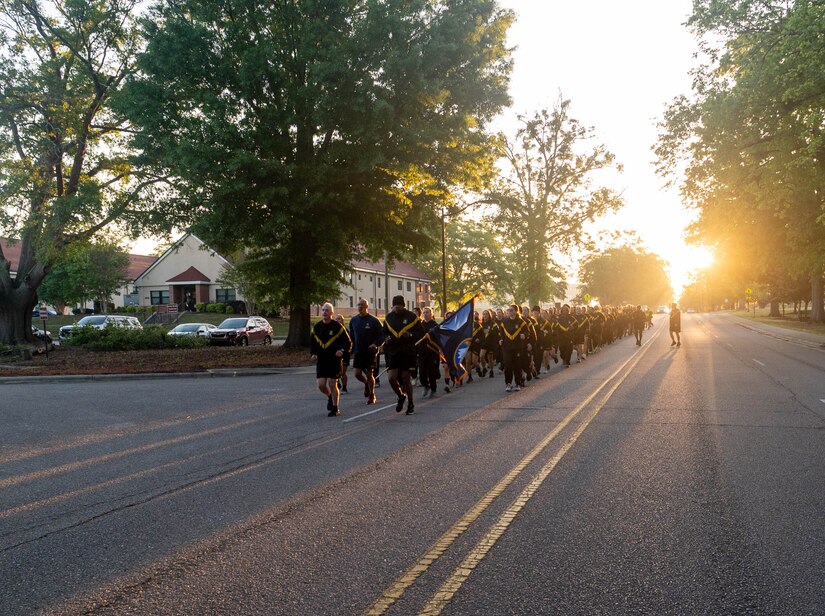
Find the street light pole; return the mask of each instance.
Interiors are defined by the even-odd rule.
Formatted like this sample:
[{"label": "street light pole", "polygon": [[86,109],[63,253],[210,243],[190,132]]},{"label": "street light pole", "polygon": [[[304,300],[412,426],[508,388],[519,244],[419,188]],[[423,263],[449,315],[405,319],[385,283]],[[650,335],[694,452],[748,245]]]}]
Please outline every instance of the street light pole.
[{"label": "street light pole", "polygon": [[447,294],[446,258],[446,215],[445,208],[442,207],[441,212],[441,231],[442,267],[442,291],[441,314],[442,318],[446,316]]},{"label": "street light pole", "polygon": [[[442,261],[442,297],[441,316],[445,318],[447,307],[447,284],[446,261],[446,220],[448,211],[446,206],[441,206],[441,239]],[[497,202],[489,199],[480,199],[463,205],[450,210],[450,215],[455,216],[462,213],[469,208],[481,204],[491,204]]]}]

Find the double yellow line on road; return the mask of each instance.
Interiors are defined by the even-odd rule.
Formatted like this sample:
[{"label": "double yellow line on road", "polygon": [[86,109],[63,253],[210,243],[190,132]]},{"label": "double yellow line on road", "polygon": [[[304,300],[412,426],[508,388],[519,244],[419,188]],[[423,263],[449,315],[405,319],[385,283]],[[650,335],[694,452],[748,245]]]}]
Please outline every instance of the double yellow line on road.
[{"label": "double yellow line on road", "polygon": [[601,392],[610,386],[608,391],[597,404],[587,417],[512,503],[445,582],[420,613],[426,616],[435,616],[439,614],[502,535],[563,457],[571,448],[651,346],[651,342],[658,337],[661,327],[646,345],[626,361],[572,411],[515,466],[444,534],[433,545],[417,562],[410,567],[364,612],[364,616],[381,616],[403,596],[404,592],[444,554],[452,545],[515,480]]}]

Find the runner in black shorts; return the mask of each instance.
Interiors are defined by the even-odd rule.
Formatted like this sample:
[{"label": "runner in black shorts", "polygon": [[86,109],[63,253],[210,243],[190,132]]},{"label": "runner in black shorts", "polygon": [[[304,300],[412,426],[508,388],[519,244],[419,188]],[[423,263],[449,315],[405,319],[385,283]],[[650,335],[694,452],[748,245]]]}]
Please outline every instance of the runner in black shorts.
[{"label": "runner in black shorts", "polygon": [[389,381],[392,388],[398,397],[396,412],[403,410],[404,402],[408,400],[407,415],[414,413],[413,389],[411,372],[415,370],[417,361],[416,343],[423,335],[423,327],[420,320],[413,312],[406,309],[406,303],[402,294],[394,297],[392,302],[393,308],[387,315],[383,329],[386,340],[385,349]]},{"label": "runner in black shorts", "polygon": [[353,363],[356,378],[364,384],[364,395],[367,399],[367,405],[375,404],[376,400],[375,389],[375,376],[374,369],[379,348],[384,338],[381,322],[374,316],[369,313],[369,304],[366,299],[361,298],[358,303],[359,314],[350,319],[349,331],[353,344]]},{"label": "runner in black shorts", "polygon": [[351,349],[351,340],[345,328],[331,318],[334,311],[332,303],[325,303],[322,307],[322,320],[314,325],[310,346],[311,358],[316,364],[316,377],[319,390],[328,397],[327,409],[330,417],[340,415],[339,406],[339,400],[338,379],[341,373],[341,361],[345,353]]}]

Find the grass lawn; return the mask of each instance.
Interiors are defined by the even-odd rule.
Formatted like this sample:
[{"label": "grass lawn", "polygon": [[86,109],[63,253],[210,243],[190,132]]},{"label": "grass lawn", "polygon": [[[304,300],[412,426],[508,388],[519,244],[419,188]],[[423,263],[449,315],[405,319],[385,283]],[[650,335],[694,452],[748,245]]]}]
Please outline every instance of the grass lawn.
[{"label": "grass lawn", "polygon": [[757,307],[754,314],[753,308],[749,312],[742,311],[736,311],[732,313],[736,316],[778,327],[821,335],[825,336],[825,324],[808,322],[799,320],[798,315],[786,310],[785,316],[781,317],[772,317],[768,316],[770,311],[768,307],[761,309]]}]

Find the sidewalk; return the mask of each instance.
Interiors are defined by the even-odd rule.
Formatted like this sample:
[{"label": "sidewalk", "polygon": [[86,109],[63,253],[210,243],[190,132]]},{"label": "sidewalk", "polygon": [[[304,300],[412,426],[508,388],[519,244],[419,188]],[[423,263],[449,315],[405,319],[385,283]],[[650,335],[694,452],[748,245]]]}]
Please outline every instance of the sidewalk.
[{"label": "sidewalk", "polygon": [[738,325],[764,335],[768,335],[776,338],[801,344],[808,347],[825,349],[825,336],[792,329],[775,326],[755,321],[729,314],[723,315],[731,319]]}]

